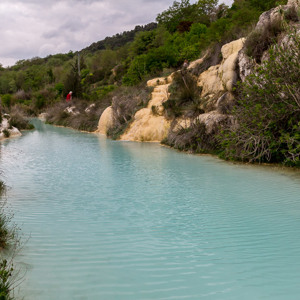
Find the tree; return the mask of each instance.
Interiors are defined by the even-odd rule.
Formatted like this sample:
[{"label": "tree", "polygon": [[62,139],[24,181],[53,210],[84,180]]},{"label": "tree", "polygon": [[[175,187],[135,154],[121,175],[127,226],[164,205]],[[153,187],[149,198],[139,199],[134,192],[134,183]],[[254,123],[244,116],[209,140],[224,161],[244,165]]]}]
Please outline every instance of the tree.
[{"label": "tree", "polygon": [[201,14],[204,15],[210,16],[214,11],[218,3],[218,0],[198,0],[197,4],[196,5]]},{"label": "tree", "polygon": [[80,62],[79,66],[78,65],[78,61],[76,56],[76,59],[72,61],[71,66],[71,68],[64,82],[64,95],[66,95],[71,91],[72,91],[74,96],[79,98],[82,94],[81,77],[80,79],[79,71],[78,67],[81,69],[84,69],[86,67],[83,56],[80,56]]},{"label": "tree", "polygon": [[177,31],[178,25],[182,22],[186,22],[188,21],[194,23],[196,22],[201,23],[208,25],[210,23],[211,17],[214,11],[217,4],[218,4],[218,0],[200,0],[194,4],[191,4],[189,0],[180,0],[182,2],[174,1],[172,6],[168,9],[159,14],[156,19],[159,24],[163,24],[171,33]]},{"label": "tree", "polygon": [[156,20],[159,24],[163,24],[170,32],[175,32],[180,22],[185,21],[192,21],[194,13],[196,6],[195,4],[190,4],[190,0],[181,0],[181,2],[175,1],[174,1],[172,6],[171,6],[166,10],[157,16]]}]

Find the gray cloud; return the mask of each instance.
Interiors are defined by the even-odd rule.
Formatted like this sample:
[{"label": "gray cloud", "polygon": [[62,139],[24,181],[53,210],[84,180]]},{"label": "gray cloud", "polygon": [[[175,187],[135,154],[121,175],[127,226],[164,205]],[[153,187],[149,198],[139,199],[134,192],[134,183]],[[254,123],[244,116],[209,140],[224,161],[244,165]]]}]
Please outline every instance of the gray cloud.
[{"label": "gray cloud", "polygon": [[[91,44],[104,38],[124,31],[133,29],[137,25],[143,25],[155,21],[156,15],[171,6],[174,0],[171,0],[98,0],[1,0],[0,7],[0,39],[1,43],[0,50],[0,62],[5,66],[14,64],[18,60],[31,58],[37,56],[43,57],[52,54],[79,50]],[[226,0],[227,4],[231,4],[233,0]]]}]

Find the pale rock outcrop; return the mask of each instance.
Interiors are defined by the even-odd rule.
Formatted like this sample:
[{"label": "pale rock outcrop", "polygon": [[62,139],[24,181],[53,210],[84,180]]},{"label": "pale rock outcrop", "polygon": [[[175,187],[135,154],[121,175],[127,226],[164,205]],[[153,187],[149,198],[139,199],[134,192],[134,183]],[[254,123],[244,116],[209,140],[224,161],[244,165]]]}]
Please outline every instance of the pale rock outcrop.
[{"label": "pale rock outcrop", "polygon": [[212,112],[205,113],[198,116],[197,120],[200,122],[205,124],[207,134],[211,134],[215,127],[215,126],[221,123],[221,122],[230,120],[231,123],[233,121],[233,117],[228,115],[223,114],[216,111],[210,111]]},{"label": "pale rock outcrop", "polygon": [[238,54],[238,61],[239,75],[242,81],[243,82],[244,82],[246,77],[251,74],[256,64],[255,60],[251,58],[245,53],[244,49],[242,49]]},{"label": "pale rock outcrop", "polygon": [[17,137],[22,135],[20,131],[16,128],[15,127],[11,127],[8,120],[9,119],[9,115],[4,115],[2,121],[2,123],[0,125],[0,140],[7,138],[4,132],[7,131],[9,135],[8,137],[10,138],[13,137]]},{"label": "pale rock outcrop", "polygon": [[206,56],[205,54],[203,57],[191,62],[189,65],[187,69],[189,70],[193,70],[195,68],[199,65],[203,63]]},{"label": "pale rock outcrop", "polygon": [[221,50],[223,61],[223,62],[227,60],[230,56],[235,55],[243,48],[245,40],[245,38],[241,38],[241,39],[236,40],[226,44],[222,46]]},{"label": "pale rock outcrop", "polygon": [[48,114],[44,112],[45,113],[40,113],[38,116],[38,120],[39,118],[42,122],[46,122],[48,115]]},{"label": "pale rock outcrop", "polygon": [[95,107],[96,105],[97,104],[93,103],[91,104],[86,108],[85,109],[86,114],[87,113],[91,113]]},{"label": "pale rock outcrop", "polygon": [[288,0],[288,1],[287,5],[297,7],[295,8],[299,8],[300,6],[300,0]]},{"label": "pale rock outcrop", "polygon": [[72,106],[65,108],[65,109],[64,111],[70,114],[75,116],[80,114],[79,110],[74,106]]},{"label": "pale rock outcrop", "polygon": [[198,85],[202,87],[202,91],[201,96],[205,98],[206,97],[213,99],[217,98],[223,93],[227,91],[232,91],[238,77],[237,71],[238,53],[243,47],[245,39],[243,38],[224,45],[221,50],[223,60],[222,60],[221,64],[211,67],[207,70],[200,74],[198,81]]},{"label": "pale rock outcrop", "polygon": [[[283,20],[284,16],[289,10],[293,9],[300,10],[300,0],[289,0],[287,5],[281,5],[263,13],[260,17],[258,22],[255,27],[254,31],[260,32],[279,22]],[[242,49],[238,54],[238,59],[239,75],[242,81],[245,81],[245,78],[252,73],[254,69],[257,64],[255,60],[246,55],[245,50],[246,49]],[[288,35],[285,35],[280,43],[280,45],[288,46],[291,41]],[[262,56],[261,59],[262,62],[269,59],[269,52],[265,51]]]},{"label": "pale rock outcrop", "polygon": [[273,24],[277,24],[275,23],[278,22],[282,21],[284,17],[284,13],[288,12],[291,8],[298,10],[300,6],[300,0],[289,0],[287,4],[288,5],[281,5],[274,8],[261,14],[255,28],[256,31],[263,30],[267,28]]},{"label": "pale rock outcrop", "polygon": [[156,87],[156,86],[168,84],[172,82],[172,74],[167,77],[165,77],[155,78],[147,81],[147,86],[152,87]]},{"label": "pale rock outcrop", "polygon": [[111,106],[108,106],[103,112],[98,123],[98,128],[96,132],[106,135],[107,131],[113,126],[113,111]]},{"label": "pale rock outcrop", "polygon": [[197,84],[202,87],[201,97],[205,97],[212,98],[217,94],[224,92],[224,89],[222,81],[220,77],[220,70],[219,72],[220,65],[216,65],[218,66],[213,66],[211,67],[207,70],[200,74]]},{"label": "pale rock outcrop", "polygon": [[242,38],[240,39],[224,45],[221,50],[223,60],[220,67],[221,77],[223,85],[227,91],[232,91],[234,86],[236,83],[238,78],[237,69],[238,55],[239,51],[243,48],[245,40],[246,39]]},{"label": "pale rock outcrop", "polygon": [[225,114],[223,114],[217,111],[212,111],[207,113],[201,114],[195,119],[192,121],[189,119],[185,119],[181,118],[176,120],[177,121],[175,126],[173,127],[173,131],[175,132],[183,128],[189,128],[193,123],[198,122],[205,124],[207,134],[208,134],[212,133],[216,126],[217,126],[222,122],[226,121],[232,123],[234,121],[233,117]]},{"label": "pale rock outcrop", "polygon": [[[198,117],[198,121],[204,122],[208,126],[208,130],[212,130],[212,126],[228,117],[221,113],[223,107],[234,101],[233,96],[231,92],[235,84],[238,77],[236,72],[239,52],[242,48],[244,43],[244,39],[239,39],[223,46],[221,50],[223,59],[221,64],[211,67],[199,75],[197,84],[202,87],[202,91],[201,96],[209,101],[214,101],[214,106],[217,110],[209,112]],[[167,135],[172,122],[164,117],[164,110],[163,103],[169,98],[168,88],[173,79],[173,74],[167,77],[155,78],[147,82],[147,85],[154,88],[149,102],[147,107],[140,110],[136,113],[131,124],[124,134],[120,138],[121,140],[140,141],[162,141]],[[103,112],[99,121],[97,132],[105,134],[109,128],[113,126],[113,112],[111,106]],[[177,127],[190,127],[190,120],[186,119],[177,119]],[[204,57],[203,57],[189,64],[188,71],[204,62]]]},{"label": "pale rock outcrop", "polygon": [[170,127],[170,122],[163,115],[164,108],[162,107],[163,102],[167,100],[169,95],[168,92],[169,83],[166,82],[171,82],[171,76],[169,76],[167,81],[165,78],[156,78],[151,80],[147,82],[147,85],[154,87],[154,89],[151,95],[151,99],[148,104],[147,108],[143,108],[136,113],[133,121],[125,133],[121,136],[121,140],[140,141],[144,141],[159,142],[164,139],[167,135]]},{"label": "pale rock outcrop", "polygon": [[126,133],[121,136],[121,140],[138,141],[160,142],[162,140],[167,136],[168,131],[170,127],[170,123],[162,116],[154,116],[150,108],[145,108],[138,111],[134,116],[134,120],[129,129]]}]

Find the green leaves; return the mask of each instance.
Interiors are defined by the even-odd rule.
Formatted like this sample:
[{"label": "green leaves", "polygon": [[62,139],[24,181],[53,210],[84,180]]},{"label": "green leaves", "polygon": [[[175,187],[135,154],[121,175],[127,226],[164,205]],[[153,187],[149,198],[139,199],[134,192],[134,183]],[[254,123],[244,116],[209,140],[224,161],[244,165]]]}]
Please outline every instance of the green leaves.
[{"label": "green leaves", "polygon": [[[225,151],[225,156],[252,162],[265,162],[267,161],[299,166],[300,152],[300,90],[299,63],[296,59],[300,56],[300,37],[295,33],[291,32],[289,38],[289,47],[285,48],[276,45],[269,53],[271,58],[255,70],[253,74],[247,77],[245,82],[239,86],[238,90],[239,94],[238,101],[238,105],[234,108],[233,113],[239,125],[237,128],[231,129],[225,134],[220,135]],[[296,58],[291,60],[291,56]]]}]

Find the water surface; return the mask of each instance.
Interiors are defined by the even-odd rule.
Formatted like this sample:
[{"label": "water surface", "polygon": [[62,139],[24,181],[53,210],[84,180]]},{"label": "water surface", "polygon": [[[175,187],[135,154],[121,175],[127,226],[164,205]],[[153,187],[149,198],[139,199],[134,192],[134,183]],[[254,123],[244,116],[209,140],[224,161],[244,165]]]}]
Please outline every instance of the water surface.
[{"label": "water surface", "polygon": [[11,188],[8,194],[9,204],[15,213],[15,222],[20,226],[25,237],[30,237],[17,259],[20,267],[28,270],[21,287],[21,294],[30,300],[113,299],[210,299],[299,299],[300,289],[300,176],[266,168],[230,164],[211,157],[186,155],[154,144],[110,141],[98,136],[50,126],[38,122],[38,129],[22,136],[2,143],[1,164],[7,183]]}]

